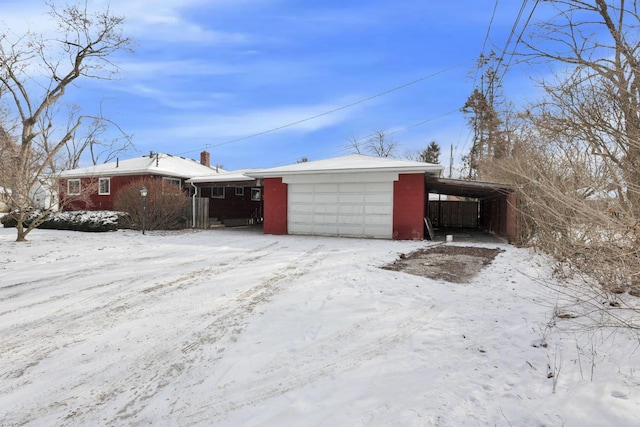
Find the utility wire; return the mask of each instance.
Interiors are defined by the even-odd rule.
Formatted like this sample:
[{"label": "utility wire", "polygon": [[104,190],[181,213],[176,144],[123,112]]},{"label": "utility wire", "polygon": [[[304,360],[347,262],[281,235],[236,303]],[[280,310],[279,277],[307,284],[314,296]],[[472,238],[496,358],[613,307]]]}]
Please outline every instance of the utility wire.
[{"label": "utility wire", "polygon": [[496,13],[497,8],[499,0],[496,0],[494,6],[489,24],[487,30],[483,44],[481,52],[484,53],[488,39],[489,39],[492,26]]},{"label": "utility wire", "polygon": [[[514,46],[510,54],[509,55],[509,59],[503,70],[504,70],[498,82],[499,85],[505,76],[507,71],[511,64],[512,59],[515,55],[517,48],[521,41],[525,31],[530,22],[537,7],[539,3],[539,0],[535,0],[535,2],[527,19],[522,28]],[[505,48],[501,57],[506,53],[507,45],[505,45]]]},{"label": "utility wire", "polygon": [[439,115],[407,126],[393,131],[386,134],[387,136],[393,135],[397,133],[405,131],[412,128],[417,127],[422,125],[436,120],[446,116],[460,111],[459,108],[455,108],[457,109],[451,110],[449,111]]},{"label": "utility wire", "polygon": [[[498,58],[495,68],[496,72],[492,76],[488,84],[492,91],[495,86],[501,84],[511,64],[512,59],[515,55],[518,46],[522,40],[524,33],[532,18],[538,4],[540,0],[536,0],[525,22],[520,31],[513,48],[509,53],[509,47],[516,33],[516,31],[528,4],[528,0],[523,0],[520,8],[505,44]],[[498,71],[503,63],[506,55],[508,56],[508,60],[502,69],[502,73],[498,79]],[[494,13],[498,2],[497,0],[494,6]],[[464,152],[468,144],[468,140],[463,149]],[[484,43],[486,44],[488,37],[488,32]],[[474,88],[477,82],[474,79]],[[493,20],[493,15],[489,26]],[[485,45],[483,45],[483,55]]]},{"label": "utility wire", "polygon": [[[390,136],[407,130],[436,120],[459,111],[461,111],[457,108],[444,113],[419,122],[408,125],[390,132],[384,132],[385,136]],[[376,135],[375,132],[364,136],[360,138],[354,138],[340,151],[347,151],[353,148],[352,143],[356,143],[365,142]]]},{"label": "utility wire", "polygon": [[[399,90],[431,78],[459,67],[469,62],[468,60],[454,65],[393,88],[373,95],[328,111],[290,123],[263,131],[230,140],[216,144],[206,144],[204,148],[212,148],[237,142],[263,135],[287,128],[293,126],[309,121],[358,105]],[[202,149],[195,149],[178,154],[181,155],[196,152]]]},{"label": "utility wire", "polygon": [[[495,0],[494,6],[484,39],[481,51],[481,57],[483,57],[485,52],[486,46],[490,37],[493,22],[495,18],[496,13],[499,1],[500,0]],[[480,72],[481,67],[477,65],[475,75],[474,73],[473,86],[471,87],[476,88],[478,76]],[[466,151],[468,140],[464,145],[462,151]],[[461,134],[458,139],[458,143],[460,144]],[[479,59],[478,62],[479,65]]]}]

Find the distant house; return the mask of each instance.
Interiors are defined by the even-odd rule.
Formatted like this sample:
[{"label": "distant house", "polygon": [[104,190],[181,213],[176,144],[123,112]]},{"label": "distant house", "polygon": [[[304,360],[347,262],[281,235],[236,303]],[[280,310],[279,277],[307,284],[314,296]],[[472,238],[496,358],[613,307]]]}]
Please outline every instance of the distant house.
[{"label": "distant house", "polygon": [[[132,182],[143,178],[150,177],[185,188],[185,181],[190,178],[206,175],[214,175],[224,171],[210,167],[210,153],[203,151],[199,162],[191,159],[160,153],[152,153],[136,158],[65,171],[61,173],[59,180],[59,189],[61,198],[71,198],[71,202],[64,206],[64,210],[113,210],[115,198],[121,188]],[[73,196],[78,196],[78,200],[73,200]]]},{"label": "distant house", "polygon": [[382,238],[403,240],[424,238],[424,219],[426,215],[428,193],[425,184],[426,178],[439,176],[444,167],[436,164],[377,157],[355,154],[336,158],[295,164],[276,168],[256,170],[245,174],[251,177],[262,179],[264,184],[264,232],[270,234],[300,234]]}]

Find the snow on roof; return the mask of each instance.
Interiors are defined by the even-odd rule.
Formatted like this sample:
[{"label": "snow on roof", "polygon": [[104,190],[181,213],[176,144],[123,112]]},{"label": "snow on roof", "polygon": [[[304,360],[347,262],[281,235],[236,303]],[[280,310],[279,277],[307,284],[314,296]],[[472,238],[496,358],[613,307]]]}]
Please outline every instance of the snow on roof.
[{"label": "snow on roof", "polygon": [[383,171],[408,173],[425,172],[431,175],[438,176],[445,167],[435,164],[415,161],[369,156],[358,154],[353,154],[345,156],[309,162],[303,162],[285,166],[266,169],[262,169],[247,173],[247,175],[259,178],[270,177],[277,177],[285,175],[316,173],[368,172],[375,171]]},{"label": "snow on roof", "polygon": [[108,163],[83,168],[68,170],[61,173],[60,178],[72,178],[119,175],[134,175],[138,174],[145,175],[149,174],[169,176],[183,178],[191,178],[196,176],[211,175],[224,172],[222,169],[216,169],[203,165],[195,160],[162,153],[153,153],[141,157]]},{"label": "snow on roof", "polygon": [[239,169],[241,170],[229,171],[224,171],[220,173],[215,173],[207,175],[197,176],[186,181],[192,183],[222,182],[247,181],[253,181],[256,179],[247,175],[247,173],[256,171],[256,169]]}]

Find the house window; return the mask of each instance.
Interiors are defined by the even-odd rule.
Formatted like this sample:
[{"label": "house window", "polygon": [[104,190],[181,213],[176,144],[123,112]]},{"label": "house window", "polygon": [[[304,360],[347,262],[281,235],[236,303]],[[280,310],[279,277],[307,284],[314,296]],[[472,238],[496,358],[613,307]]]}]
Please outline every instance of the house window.
[{"label": "house window", "polygon": [[251,200],[254,201],[261,201],[261,189],[259,188],[252,188],[251,191]]},{"label": "house window", "polygon": [[178,178],[173,178],[163,177],[163,184],[167,183],[170,184],[178,186],[180,189],[181,187],[181,180]]},{"label": "house window", "polygon": [[244,187],[235,187],[235,195],[238,196],[244,196]]},{"label": "house window", "polygon": [[99,181],[99,189],[98,194],[101,195],[109,195],[110,193],[110,178],[100,178]]},{"label": "house window", "polygon": [[69,179],[67,182],[67,194],[70,195],[79,195],[81,191],[81,180],[79,179]]},{"label": "house window", "polygon": [[213,198],[217,198],[224,199],[225,197],[225,188],[223,187],[212,187],[211,190],[211,197]]}]

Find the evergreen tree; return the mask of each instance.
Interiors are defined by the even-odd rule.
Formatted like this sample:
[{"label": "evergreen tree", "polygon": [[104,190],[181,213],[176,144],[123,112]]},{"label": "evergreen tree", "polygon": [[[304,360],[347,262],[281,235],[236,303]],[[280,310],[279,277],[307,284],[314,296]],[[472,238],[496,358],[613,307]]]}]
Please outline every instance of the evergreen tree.
[{"label": "evergreen tree", "polygon": [[420,161],[431,163],[438,164],[441,151],[439,144],[435,141],[431,141],[428,147],[421,152],[420,157]]}]

